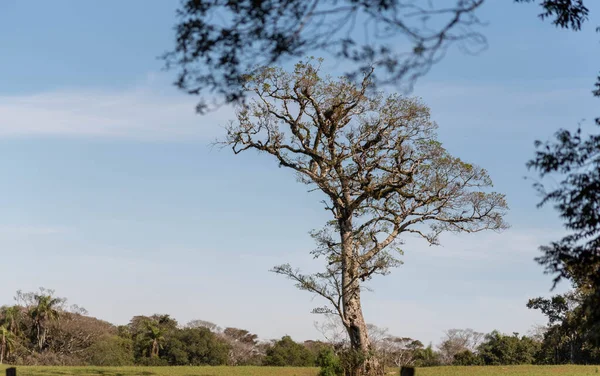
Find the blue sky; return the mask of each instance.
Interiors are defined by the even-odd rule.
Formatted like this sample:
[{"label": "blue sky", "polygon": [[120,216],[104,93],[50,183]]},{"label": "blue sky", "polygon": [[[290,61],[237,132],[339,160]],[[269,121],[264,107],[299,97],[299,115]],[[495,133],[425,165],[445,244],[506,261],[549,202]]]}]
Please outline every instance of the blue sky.
[{"label": "blue sky", "polygon": [[[308,193],[289,171],[278,169],[271,159],[250,152],[241,157],[209,146],[233,114],[228,107],[205,116],[194,115],[195,100],[172,88],[173,73],[163,72],[157,56],[171,48],[176,1],[5,1],[0,2],[0,168],[3,184],[0,199],[0,248],[4,267],[0,277],[0,303],[11,303],[15,291],[47,287],[87,308],[92,315],[121,325],[137,314],[168,313],[183,323],[196,318],[248,329],[267,339],[289,334],[299,340],[319,337],[312,323],[321,319],[308,312],[322,302],[268,271],[273,265],[288,262],[311,271],[318,266],[308,253],[313,247],[308,231],[320,227],[327,218],[317,193]],[[590,93],[598,62],[598,35],[593,32],[596,18],[579,34],[558,30],[536,19],[537,7],[490,0],[479,16],[490,23],[484,30],[490,47],[478,56],[468,56],[454,50],[416,85],[414,94],[423,97],[439,126],[439,138],[452,153],[488,169],[498,191],[506,193],[511,209],[507,219],[513,227],[504,233],[441,237],[442,245],[434,248],[407,237],[403,265],[391,275],[374,281],[364,303],[367,320],[394,333],[436,343],[446,329],[469,327],[479,331],[525,332],[545,319],[524,307],[528,298],[548,294],[552,282],[533,261],[538,246],[558,237],[562,229],[552,209],[536,209],[537,198],[524,164],[533,154],[533,140],[549,138],[559,127],[574,128],[581,119],[593,119],[597,105]]]}]

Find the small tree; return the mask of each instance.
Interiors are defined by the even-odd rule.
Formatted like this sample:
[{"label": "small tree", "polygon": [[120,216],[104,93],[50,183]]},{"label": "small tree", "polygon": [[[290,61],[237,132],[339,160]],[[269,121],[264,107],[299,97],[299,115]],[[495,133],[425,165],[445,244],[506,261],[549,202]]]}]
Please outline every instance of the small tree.
[{"label": "small tree", "polygon": [[283,336],[280,340],[275,342],[267,351],[266,355],[265,364],[271,366],[293,366],[297,367],[308,366],[312,366],[316,363],[314,357],[310,350],[301,344],[297,343],[289,336]]},{"label": "small tree", "polygon": [[535,360],[536,355],[540,348],[541,344],[526,336],[519,337],[517,332],[512,335],[506,335],[502,334],[497,331],[494,331],[486,335],[486,341],[480,347],[480,356],[487,365],[507,365],[532,364]]},{"label": "small tree", "polygon": [[455,353],[452,363],[452,365],[460,366],[464,366],[483,365],[484,363],[482,358],[476,354],[469,350],[464,350],[456,354]]},{"label": "small tree", "polygon": [[378,346],[380,352],[383,352],[383,358],[387,365],[392,365],[396,367],[407,366],[413,366],[420,349],[423,349],[423,344],[418,340],[407,337],[399,337],[391,336],[383,339]]},{"label": "small tree", "polygon": [[439,347],[442,360],[445,364],[452,364],[456,355],[467,350],[474,353],[477,352],[478,347],[486,336],[482,333],[477,332],[471,329],[451,329],[445,332],[446,337],[438,347]]},{"label": "small tree", "polygon": [[165,331],[162,327],[155,322],[149,320],[145,322],[146,330],[146,335],[148,346],[150,349],[150,357],[153,358],[158,357],[160,348],[162,348],[162,343],[164,339]]},{"label": "small tree", "polygon": [[22,308],[16,304],[12,306],[3,306],[0,310],[2,317],[2,321],[13,335],[19,335],[19,327],[21,323],[22,315]]},{"label": "small tree", "polygon": [[228,359],[230,365],[242,365],[259,364],[261,361],[261,350],[258,341],[258,336],[246,330],[232,327],[228,327],[224,329],[222,336],[229,345],[230,349]]},{"label": "small tree", "polygon": [[53,291],[48,290],[48,293],[41,292],[38,294],[34,294],[35,305],[30,309],[30,315],[35,324],[37,343],[38,348],[41,352],[46,341],[47,330],[49,322],[59,319],[61,306],[64,303],[65,299],[59,298],[53,296]]},{"label": "small tree", "polygon": [[13,333],[3,324],[0,328],[0,364],[3,364],[4,360],[10,353],[14,348],[15,342],[15,338]]},{"label": "small tree", "polygon": [[224,144],[231,146],[236,154],[248,150],[258,150],[275,158],[280,165],[296,171],[299,179],[325,195],[325,208],[331,212],[333,218],[323,229],[312,233],[318,245],[313,255],[326,258],[326,269],[321,273],[306,275],[288,265],[277,266],[273,270],[296,281],[299,288],[321,295],[330,305],[315,309],[316,313],[334,313],[339,315],[348,333],[352,350],[357,352],[360,363],[351,367],[350,374],[355,375],[383,372],[371,355],[372,349],[361,307],[361,285],[377,274],[387,274],[391,268],[400,265],[401,235],[413,234],[421,237],[431,244],[437,244],[439,236],[443,231],[474,232],[490,229],[499,230],[507,227],[502,217],[507,208],[503,194],[483,191],[493,185],[486,171],[450,155],[435,138],[436,124],[430,119],[429,110],[419,99],[370,92],[372,70],[368,71],[359,86],[344,78],[337,80],[319,76],[319,66],[300,62],[291,74],[277,68],[265,68],[246,78],[244,89],[253,93],[254,99],[237,111],[237,121],[230,123]]}]

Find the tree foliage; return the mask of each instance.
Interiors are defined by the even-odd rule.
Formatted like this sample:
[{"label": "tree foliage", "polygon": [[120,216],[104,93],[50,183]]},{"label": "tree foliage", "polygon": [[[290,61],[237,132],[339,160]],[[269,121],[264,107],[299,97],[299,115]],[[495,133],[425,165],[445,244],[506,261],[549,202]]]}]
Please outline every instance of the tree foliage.
[{"label": "tree foliage", "polygon": [[537,362],[543,364],[557,364],[568,363],[581,364],[596,363],[600,361],[600,347],[597,340],[598,336],[594,325],[590,325],[589,321],[596,318],[587,314],[589,302],[589,293],[581,289],[576,289],[567,293],[549,298],[537,298],[528,300],[527,308],[540,310],[548,319],[548,325],[537,358]]},{"label": "tree foliage", "polygon": [[479,355],[486,365],[506,365],[529,364],[533,364],[540,347],[539,343],[526,336],[519,337],[517,332],[512,335],[504,335],[497,331],[487,334],[485,340],[478,349]]},{"label": "tree foliage", "polygon": [[[554,287],[562,279],[570,279],[583,299],[579,308],[580,314],[586,317],[585,321],[593,333],[600,333],[600,245],[600,134],[584,134],[580,126],[574,133],[562,128],[556,133],[554,141],[544,143],[537,141],[535,158],[528,162],[528,167],[536,171],[541,179],[549,177],[559,181],[558,185],[545,184],[537,181],[534,186],[543,198],[539,206],[553,203],[569,233],[564,237],[540,248],[543,254],[535,260],[545,267],[546,273],[554,275]],[[550,18],[555,26],[576,31],[581,30],[584,24],[589,18],[589,10],[585,5],[583,0],[545,0],[538,3],[544,10],[539,16],[543,20]],[[593,96],[600,97],[600,74],[592,90]],[[515,0],[519,2],[532,2],[535,0]],[[600,126],[600,116],[596,121],[596,125]]]},{"label": "tree foliage", "polygon": [[583,0],[515,0],[516,2],[523,3],[529,3],[536,2],[543,10],[539,15],[540,19],[545,20],[551,17],[552,21],[552,24],[558,27],[575,30],[577,31],[581,29],[583,23],[588,20],[589,10],[585,5]]},{"label": "tree foliage", "polygon": [[[381,76],[376,80],[380,83],[398,83],[403,79],[409,84],[429,70],[431,66],[442,58],[450,45],[457,44],[465,51],[476,52],[485,46],[485,39],[476,29],[481,23],[475,13],[484,0],[458,0],[440,4],[424,0],[381,0],[375,1],[339,0],[237,0],[233,1],[215,0],[185,0],[177,13],[179,18],[176,28],[176,41],[174,49],[165,55],[167,67],[176,66],[178,70],[177,86],[192,94],[216,93],[226,101],[239,103],[246,97],[241,87],[244,75],[255,70],[257,66],[280,64],[291,58],[297,58],[316,53],[328,53],[351,68],[347,71],[348,77],[359,77],[366,67],[373,66],[380,68]],[[201,101],[198,107],[200,111],[206,110],[207,102]]]},{"label": "tree foliage", "polygon": [[454,361],[457,354],[467,351],[475,353],[483,340],[485,335],[472,329],[468,328],[469,329],[450,329],[445,332],[445,337],[439,346],[441,361],[446,364],[452,364]]},{"label": "tree foliage", "polygon": [[274,366],[293,366],[297,367],[306,366],[313,366],[315,363],[315,359],[312,353],[306,347],[301,344],[294,342],[290,336],[283,336],[280,340],[275,342],[267,351],[265,361],[265,365]]},{"label": "tree foliage", "polygon": [[534,185],[543,197],[540,206],[552,202],[569,233],[561,239],[540,247],[543,255],[535,259],[545,267],[545,272],[554,275],[554,287],[562,279],[569,279],[582,294],[582,312],[588,317],[586,321],[594,332],[600,333],[600,266],[600,135],[593,135],[584,136],[580,127],[575,133],[561,129],[556,135],[556,141],[552,143],[537,143],[538,150],[535,158],[527,165],[537,171],[542,179],[549,176],[562,178],[557,186],[548,189],[546,184],[538,183]]},{"label": "tree foliage", "polygon": [[89,346],[85,351],[85,359],[88,364],[96,366],[126,366],[134,364],[133,346],[133,342],[131,338],[125,338],[115,335],[105,334]]},{"label": "tree foliage", "polygon": [[419,236],[431,244],[437,244],[441,232],[476,232],[486,230],[500,230],[508,227],[502,218],[507,208],[503,195],[488,190],[492,183],[486,171],[449,154],[435,138],[436,125],[430,118],[428,108],[418,99],[369,92],[372,70],[366,72],[361,83],[357,85],[345,78],[320,77],[319,64],[299,62],[291,74],[279,68],[266,67],[245,79],[244,88],[253,95],[253,99],[237,111],[237,120],[227,128],[227,137],[223,144],[231,146],[235,154],[250,150],[256,150],[271,156],[282,166],[296,171],[299,180],[324,194],[324,206],[332,215],[332,219],[323,229],[312,233],[318,245],[312,255],[326,259],[326,269],[320,273],[305,275],[287,265],[276,266],[273,270],[297,282],[298,287],[324,297],[330,305],[315,309],[316,313],[336,313],[348,331],[352,349],[367,354],[372,350],[362,312],[360,297],[361,283],[400,264],[401,242],[398,236],[410,234]]}]

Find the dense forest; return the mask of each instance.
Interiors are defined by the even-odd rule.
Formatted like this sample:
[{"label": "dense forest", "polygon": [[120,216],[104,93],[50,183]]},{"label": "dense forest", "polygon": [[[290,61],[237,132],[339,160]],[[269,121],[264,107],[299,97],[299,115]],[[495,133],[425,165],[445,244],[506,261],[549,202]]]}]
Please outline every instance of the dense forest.
[{"label": "dense forest", "polygon": [[[340,365],[348,355],[348,344],[343,330],[332,316],[318,327],[326,340],[311,340],[299,343],[288,336],[275,340],[260,340],[259,336],[243,329],[230,327],[224,328],[204,320],[197,320],[181,325],[167,314],[155,314],[151,316],[134,316],[127,325],[117,326],[90,316],[82,307],[67,304],[67,300],[56,296],[54,290],[42,289],[36,292],[17,292],[14,305],[2,306],[0,316],[0,362],[22,365],[80,365],[114,366],[133,365],[229,365],[318,366],[334,375],[342,371]],[[370,325],[369,329],[379,356],[387,366],[486,365],[538,364],[555,364],[568,363],[587,364],[600,362],[600,348],[586,326],[578,304],[585,292],[574,291],[567,294],[553,297],[531,299],[527,304],[529,308],[541,310],[549,319],[546,327],[538,327],[527,335],[505,334],[495,331],[485,334],[469,329],[452,329],[447,331],[439,344],[426,346],[416,339],[391,335],[387,330]]]}]

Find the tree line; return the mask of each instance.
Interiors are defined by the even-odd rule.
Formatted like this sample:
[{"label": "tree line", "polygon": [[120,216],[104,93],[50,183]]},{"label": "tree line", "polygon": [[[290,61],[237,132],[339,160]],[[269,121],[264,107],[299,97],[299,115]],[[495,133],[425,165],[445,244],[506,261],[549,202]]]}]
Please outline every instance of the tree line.
[{"label": "tree line", "polygon": [[[140,315],[134,316],[127,325],[115,325],[87,315],[86,310],[76,305],[68,305],[67,300],[56,296],[53,290],[41,288],[38,292],[17,292],[14,305],[3,305],[0,310],[0,362],[21,365],[79,365],[112,366],[140,365],[153,366],[195,365],[270,366],[320,367],[322,376],[342,375],[346,364],[353,363],[350,342],[342,324],[333,315],[325,316],[331,320],[317,326],[325,339],[296,342],[288,335],[276,340],[260,340],[258,336],[244,329],[230,327],[222,328],[215,324],[204,320],[194,320],[182,326],[168,314]],[[411,366],[549,364],[575,363],[580,364],[600,363],[600,348],[588,335],[585,323],[581,322],[581,290],[546,299],[542,298],[530,299],[528,307],[541,310],[548,318],[548,326],[540,327],[528,335],[504,334],[497,331],[485,334],[469,329],[450,329],[437,346],[425,345],[417,339],[392,335],[388,330],[368,324],[369,335],[372,339],[375,356],[387,367]]]}]

